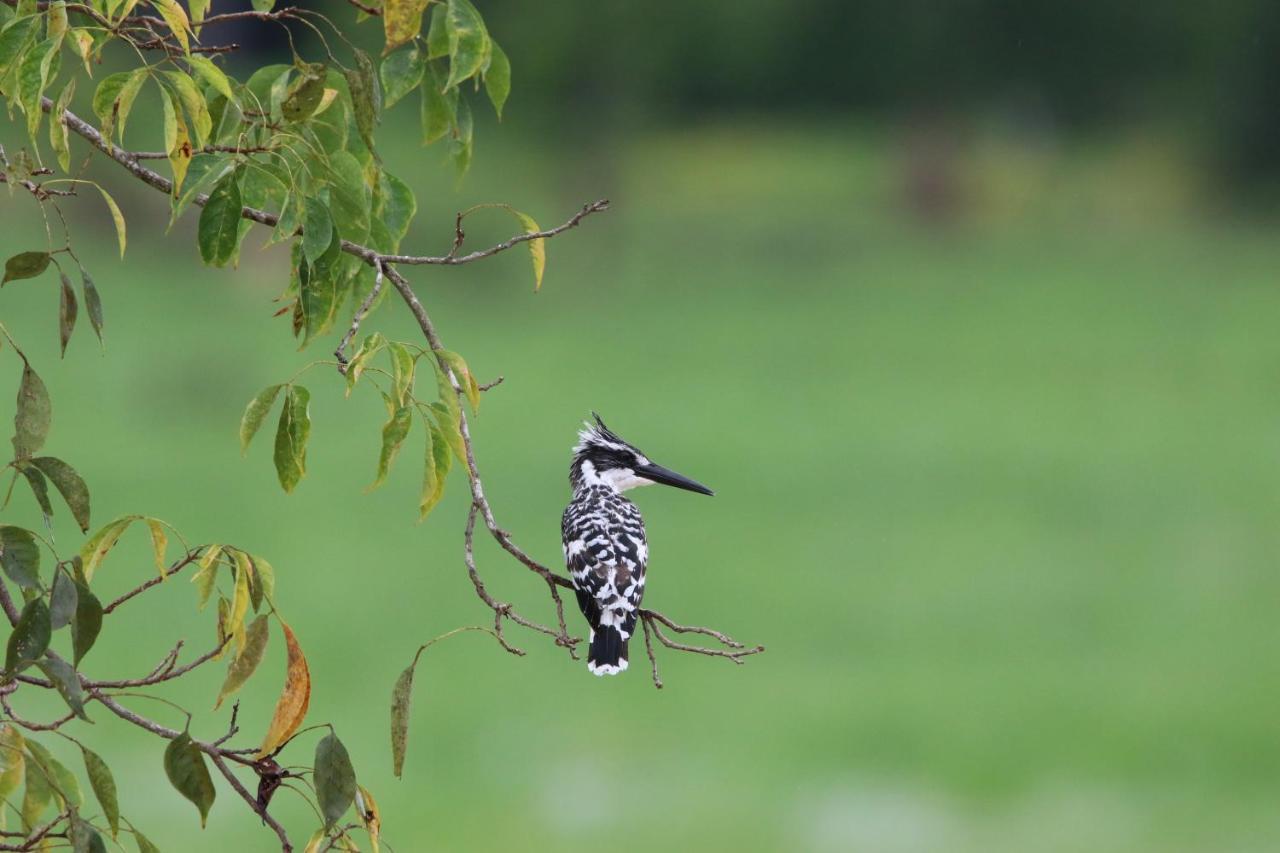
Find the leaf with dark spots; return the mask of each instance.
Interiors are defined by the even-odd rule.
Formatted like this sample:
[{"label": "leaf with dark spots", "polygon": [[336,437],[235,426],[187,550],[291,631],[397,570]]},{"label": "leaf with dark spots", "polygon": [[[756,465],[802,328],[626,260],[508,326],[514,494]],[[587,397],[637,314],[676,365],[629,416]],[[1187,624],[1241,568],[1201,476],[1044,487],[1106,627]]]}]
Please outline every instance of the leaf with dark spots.
[{"label": "leaf with dark spots", "polygon": [[210,809],[216,798],[216,792],[201,750],[192,740],[187,732],[183,732],[170,742],[164,753],[164,766],[166,774],[174,788],[197,807],[201,818],[201,827],[205,826]]},{"label": "leaf with dark spots", "polygon": [[87,532],[90,525],[90,496],[87,485],[74,468],[58,458],[45,456],[33,458],[30,463],[44,473],[62,496],[82,532]]},{"label": "leaf with dark spots", "polygon": [[26,604],[9,638],[7,645],[5,672],[6,677],[10,678],[20,670],[33,663],[41,657],[47,649],[51,638],[51,627],[49,609],[42,598],[35,598]]},{"label": "leaf with dark spots", "polygon": [[12,439],[16,457],[21,459],[32,455],[42,447],[47,437],[51,423],[51,402],[45,384],[31,367],[24,359],[24,367],[17,398],[17,405],[14,417],[15,433]]}]

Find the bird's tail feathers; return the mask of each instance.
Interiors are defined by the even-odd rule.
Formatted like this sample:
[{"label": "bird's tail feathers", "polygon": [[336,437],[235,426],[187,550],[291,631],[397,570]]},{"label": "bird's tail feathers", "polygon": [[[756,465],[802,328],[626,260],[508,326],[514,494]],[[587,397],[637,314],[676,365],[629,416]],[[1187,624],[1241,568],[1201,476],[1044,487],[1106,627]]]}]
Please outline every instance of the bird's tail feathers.
[{"label": "bird's tail feathers", "polygon": [[603,624],[596,627],[591,634],[587,666],[590,672],[598,676],[619,674],[628,668],[628,641],[617,626]]}]

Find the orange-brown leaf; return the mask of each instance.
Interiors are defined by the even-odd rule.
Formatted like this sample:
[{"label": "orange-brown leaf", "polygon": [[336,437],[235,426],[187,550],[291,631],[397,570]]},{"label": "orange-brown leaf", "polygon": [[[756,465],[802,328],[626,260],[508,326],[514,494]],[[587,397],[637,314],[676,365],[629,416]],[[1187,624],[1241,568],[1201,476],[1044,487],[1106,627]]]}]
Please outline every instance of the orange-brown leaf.
[{"label": "orange-brown leaf", "polygon": [[272,753],[298,730],[306,715],[308,709],[311,689],[311,682],[307,662],[293,632],[288,625],[281,622],[287,649],[286,680],[282,692],[278,700],[274,715],[258,753],[259,758]]}]

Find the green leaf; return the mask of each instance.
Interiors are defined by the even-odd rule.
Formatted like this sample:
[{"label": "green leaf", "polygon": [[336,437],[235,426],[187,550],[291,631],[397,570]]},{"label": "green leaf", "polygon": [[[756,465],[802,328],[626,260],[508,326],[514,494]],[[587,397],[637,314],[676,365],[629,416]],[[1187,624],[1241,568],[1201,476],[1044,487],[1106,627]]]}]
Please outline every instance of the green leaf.
[{"label": "green leaf", "polygon": [[[36,826],[41,816],[52,802],[54,797],[51,779],[52,773],[36,760],[32,759],[24,762],[24,775],[25,789],[21,812],[23,824],[27,826]],[[30,753],[31,740],[27,740],[24,745]]]},{"label": "green leaf", "polygon": [[383,16],[385,39],[384,55],[411,40],[420,33],[422,16],[429,0],[383,0]]},{"label": "green leaf", "polygon": [[128,72],[120,72],[109,75],[102,80],[95,91],[92,101],[92,108],[102,124],[101,130],[104,138],[109,139],[113,129],[122,144],[127,120],[134,102],[149,74],[149,66],[143,66]]},{"label": "green leaf", "polygon": [[186,59],[190,66],[207,84],[233,104],[239,105],[239,101],[235,94],[228,76],[210,59],[199,54],[193,54]]},{"label": "green leaf", "polygon": [[338,231],[346,239],[359,242],[367,237],[370,225],[370,204],[367,186],[361,165],[349,151],[337,151],[330,157],[331,199],[331,213]]},{"label": "green leaf", "polygon": [[201,827],[205,826],[209,811],[216,798],[216,791],[201,751],[185,731],[170,742],[164,753],[164,768],[171,783],[181,795],[197,806],[201,817]]},{"label": "green leaf", "polygon": [[236,693],[253,674],[263,658],[269,636],[269,618],[264,614],[254,619],[247,628],[245,645],[229,665],[227,674],[214,706],[215,711],[226,698]]},{"label": "green leaf", "polygon": [[252,439],[261,426],[284,385],[276,384],[263,389],[251,400],[246,408],[241,420],[239,430],[239,436],[242,455],[246,453]]},{"label": "green leaf", "polygon": [[496,42],[492,42],[492,57],[489,67],[484,76],[486,92],[500,120],[501,119],[503,107],[509,95],[511,86],[511,68],[509,60],[505,53]]},{"label": "green leaf", "polygon": [[457,106],[457,122],[450,138],[450,156],[453,161],[455,169],[460,179],[469,170],[473,154],[473,122],[469,103],[464,99],[459,99]]},{"label": "green leaf", "polygon": [[368,364],[375,354],[387,344],[381,333],[376,332],[367,336],[361,344],[360,347],[348,362],[346,374],[348,396]]},{"label": "green leaf", "polygon": [[465,447],[460,430],[459,422],[460,412],[455,401],[454,406],[450,407],[438,401],[430,403],[428,407],[435,417],[445,442],[453,451],[455,456],[461,464],[466,464],[466,456]]},{"label": "green leaf", "polygon": [[83,564],[83,571],[86,581],[91,581],[98,567],[131,523],[142,517],[137,515],[127,515],[116,519],[101,528],[83,545],[79,554]]},{"label": "green leaf", "polygon": [[42,17],[37,15],[29,15],[13,19],[0,34],[0,79],[2,79],[37,33]]},{"label": "green leaf", "polygon": [[341,242],[342,236],[335,230],[332,234],[329,247],[312,266],[300,259],[298,266],[299,293],[305,328],[304,345],[313,338],[327,331],[332,325],[339,302],[340,279],[343,275]]},{"label": "green leaf", "polygon": [[223,550],[221,545],[211,545],[205,551],[198,564],[198,570],[192,578],[191,582],[197,586],[198,594],[198,609],[204,609],[211,595],[215,585],[218,565],[218,558]]},{"label": "green leaf", "polygon": [[426,60],[422,52],[415,46],[392,53],[383,60],[380,71],[385,107],[389,109],[397,103],[422,82]]},{"label": "green leaf", "polygon": [[290,85],[281,104],[282,113],[285,119],[291,122],[301,122],[311,117],[316,112],[324,95],[327,67],[322,63],[311,63],[297,66],[298,76]]},{"label": "green leaf", "polygon": [[388,350],[391,357],[393,372],[393,398],[395,406],[403,406],[408,404],[414,380],[416,361],[413,355],[405,345],[399,342],[391,342],[388,346]]},{"label": "green leaf", "polygon": [[95,752],[81,745],[86,771],[91,787],[107,821],[113,838],[118,837],[120,817],[117,794],[117,789],[113,776],[106,762]]},{"label": "green leaf", "polygon": [[259,12],[269,12],[274,8],[275,0],[253,0],[252,5],[255,10]]},{"label": "green leaf", "polygon": [[427,49],[427,59],[431,60],[443,58],[450,55],[449,44],[449,30],[447,20],[447,5],[442,2],[433,7],[428,34],[426,39]]},{"label": "green leaf", "polygon": [[74,616],[78,600],[76,583],[66,571],[60,569],[56,571],[50,594],[50,614],[51,630],[55,632],[69,624]]},{"label": "green leaf", "polygon": [[56,36],[45,40],[30,50],[23,59],[18,69],[18,83],[19,101],[27,117],[28,134],[34,146],[42,114],[40,103],[46,86],[51,76],[51,69],[58,58],[62,37]]},{"label": "green leaf", "polygon": [[384,171],[381,175],[383,188],[381,218],[386,228],[393,246],[398,246],[405,235],[416,212],[417,206],[415,197],[408,185],[398,178]]},{"label": "green leaf", "polygon": [[62,356],[65,356],[66,349],[74,329],[78,314],[78,303],[67,274],[60,272],[61,287],[60,292],[59,321],[59,333]]},{"label": "green leaf", "polygon": [[161,97],[163,114],[164,144],[173,175],[173,194],[176,198],[180,193],[193,155],[193,151],[187,125],[183,118],[176,96],[166,90]]},{"label": "green leaf", "polygon": [[74,668],[62,659],[47,656],[37,661],[37,665],[53,685],[75,716],[87,722],[91,722],[84,709],[84,694],[77,674]]},{"label": "green leaf", "polygon": [[99,599],[84,584],[77,584],[77,604],[74,618],[71,624],[74,663],[78,666],[80,662],[93,646],[101,629],[103,617],[103,607]]},{"label": "green leaf", "polygon": [[25,743],[22,735],[15,725],[6,723],[0,726],[0,800],[10,800],[22,783],[25,766]]},{"label": "green leaf", "polygon": [[119,207],[113,198],[105,189],[95,184],[107,205],[115,227],[121,258],[124,258],[127,242],[127,235],[125,219]]},{"label": "green leaf", "polygon": [[37,764],[44,774],[53,794],[64,806],[79,809],[83,804],[83,796],[77,778],[40,743],[28,738],[25,745],[29,756],[34,761],[28,761],[28,765]]},{"label": "green leaf", "polygon": [[412,409],[406,405],[401,405],[392,415],[382,429],[382,445],[375,480],[366,488],[366,492],[376,489],[385,481],[392,463],[399,451],[407,435],[411,423]]},{"label": "green leaf", "polygon": [[180,101],[194,129],[197,145],[203,146],[208,139],[212,128],[212,121],[204,94],[189,75],[179,70],[165,70],[160,78]]},{"label": "green leaf", "polygon": [[305,473],[306,447],[311,425],[309,410],[310,393],[305,387],[290,385],[287,389],[276,435],[274,460],[280,484],[286,493],[291,493]]},{"label": "green leaf", "polygon": [[50,614],[47,606],[42,598],[35,598],[26,604],[20,615],[19,620],[8,639],[6,656],[5,673],[6,678],[10,678],[20,670],[33,663],[41,657],[47,649],[51,638]]},{"label": "green leaf", "polygon": [[163,579],[166,575],[167,568],[166,555],[168,537],[165,524],[157,518],[148,517],[144,519],[148,527],[153,547],[153,553],[159,576]]},{"label": "green leaf", "polygon": [[442,83],[435,67],[433,65],[421,87],[421,120],[424,145],[429,145],[447,136],[455,126],[458,95],[456,90],[446,94],[441,91]]},{"label": "green leaf", "polygon": [[425,431],[427,440],[424,461],[424,470],[419,509],[419,522],[425,519],[443,497],[446,479],[451,463],[450,450],[446,439],[438,426],[424,417]]},{"label": "green leaf", "polygon": [[53,514],[48,491],[48,482],[40,470],[26,463],[18,463],[18,468],[27,481],[36,500],[41,509],[46,528],[51,524]]},{"label": "green leaf", "polygon": [[[540,289],[544,274],[546,261],[545,238],[540,238],[527,241],[534,273],[535,283],[535,293]],[[511,209],[512,214],[519,220],[527,233],[536,233],[541,231],[540,226],[528,215],[516,210]]]},{"label": "green leaf", "polygon": [[56,155],[59,165],[64,172],[70,172],[70,153],[68,132],[62,116],[69,106],[75,90],[76,80],[72,77],[61,91],[51,115],[49,131],[51,146]]},{"label": "green leaf", "polygon": [[373,132],[380,119],[382,104],[382,95],[377,76],[372,61],[367,53],[357,48],[353,51],[356,64],[356,69],[343,69],[350,94],[357,128],[366,146],[370,151],[374,150]]},{"label": "green leaf", "polygon": [[72,814],[70,821],[68,835],[71,846],[72,853],[107,853],[105,842],[100,834],[92,825],[77,814]]},{"label": "green leaf", "polygon": [[200,193],[206,193],[235,169],[235,163],[229,156],[220,154],[196,154],[189,163],[187,176],[180,194],[171,200],[171,214],[168,228],[170,229],[181,215]]},{"label": "green leaf", "polygon": [[14,526],[0,525],[0,566],[11,579],[25,590],[37,589],[39,585],[39,572],[40,552],[34,536],[30,531]]},{"label": "green leaf", "polygon": [[91,325],[101,344],[103,324],[103,308],[100,295],[91,276],[82,267],[82,296]]},{"label": "green leaf", "polygon": [[446,20],[449,43],[450,73],[445,89],[450,89],[479,73],[489,55],[489,38],[483,22],[478,12],[469,0],[449,0]]},{"label": "green leaf", "polygon": [[16,411],[14,416],[15,432],[12,441],[16,457],[20,459],[31,456],[42,447],[47,437],[51,423],[51,404],[47,389],[42,380],[24,359],[24,368],[17,397]]},{"label": "green leaf", "polygon": [[225,627],[227,634],[233,637],[237,645],[237,652],[242,651],[245,645],[244,622],[251,601],[251,588],[252,564],[249,555],[239,550],[229,552],[235,561],[235,585],[233,599]]},{"label": "green leaf", "polygon": [[147,838],[134,827],[133,832],[135,843],[138,849],[138,853],[161,853],[159,849]]},{"label": "green leaf", "polygon": [[58,458],[45,456],[33,458],[30,463],[38,468],[54,485],[63,498],[82,532],[87,533],[90,523],[90,495],[86,483],[72,467]]},{"label": "green leaf", "polygon": [[414,662],[401,673],[394,686],[391,702],[391,741],[393,760],[393,773],[397,778],[401,778],[407,745],[409,728],[413,681],[417,658]]},{"label": "green leaf", "polygon": [[331,732],[317,743],[313,768],[313,780],[316,791],[316,798],[327,827],[331,829],[353,804],[356,794],[356,777],[348,752],[336,735]]},{"label": "green leaf", "polygon": [[13,256],[6,261],[3,280],[0,280],[0,286],[11,281],[36,277],[45,271],[49,265],[51,258],[50,253],[43,251],[26,251]]},{"label": "green leaf", "polygon": [[240,184],[243,169],[237,168],[223,177],[213,189],[200,215],[198,230],[198,241],[201,255],[205,263],[218,267],[224,266],[235,256],[238,243],[238,232],[242,208]]},{"label": "green leaf", "polygon": [[302,247],[303,257],[310,263],[315,263],[331,245],[333,233],[333,222],[328,208],[321,199],[309,195],[305,198],[304,205]]},{"label": "green leaf", "polygon": [[465,361],[459,354],[446,350],[440,350],[436,354],[446,361],[458,382],[474,412],[478,409],[480,401],[480,392],[478,384]]}]

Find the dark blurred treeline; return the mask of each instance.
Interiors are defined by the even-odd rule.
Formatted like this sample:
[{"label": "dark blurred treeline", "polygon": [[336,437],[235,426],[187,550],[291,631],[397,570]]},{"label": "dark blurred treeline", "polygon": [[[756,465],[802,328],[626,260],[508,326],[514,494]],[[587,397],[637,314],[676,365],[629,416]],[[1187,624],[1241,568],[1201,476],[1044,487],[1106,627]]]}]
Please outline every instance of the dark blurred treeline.
[{"label": "dark blurred treeline", "polygon": [[1280,173],[1280,11],[1277,0],[1160,0],[1131,3],[1100,0],[730,0],[635,2],[631,0],[564,0],[533,4],[516,0],[484,0],[482,10],[516,62],[518,95],[564,121],[623,122],[658,115],[693,119],[724,112],[858,114],[880,117],[943,111],[965,116],[1012,109],[1035,112],[1064,132],[1092,132],[1136,122],[1157,121],[1187,135],[1227,175],[1242,179]]}]

